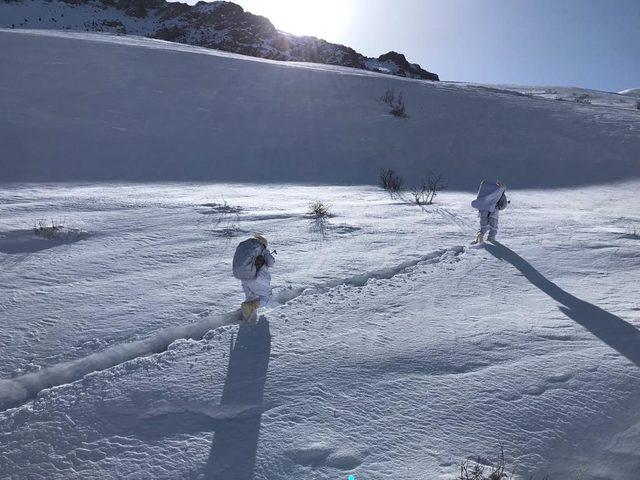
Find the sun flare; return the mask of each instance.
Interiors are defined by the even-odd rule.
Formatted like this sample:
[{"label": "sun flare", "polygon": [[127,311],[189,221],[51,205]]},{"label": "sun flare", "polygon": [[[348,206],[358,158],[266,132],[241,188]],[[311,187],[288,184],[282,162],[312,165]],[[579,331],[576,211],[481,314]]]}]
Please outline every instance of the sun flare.
[{"label": "sun flare", "polygon": [[247,9],[253,13],[263,15],[270,19],[277,29],[291,34],[316,36],[330,41],[341,35],[345,30],[351,18],[351,8],[348,2],[337,0],[311,1],[289,0],[271,0],[267,2],[263,0],[247,2]]}]

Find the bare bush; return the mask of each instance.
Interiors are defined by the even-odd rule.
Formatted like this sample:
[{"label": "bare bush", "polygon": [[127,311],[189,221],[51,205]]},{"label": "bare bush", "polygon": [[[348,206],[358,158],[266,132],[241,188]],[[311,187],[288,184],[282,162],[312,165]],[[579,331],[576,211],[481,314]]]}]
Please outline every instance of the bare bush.
[{"label": "bare bush", "polygon": [[382,101],[391,107],[390,113],[395,116],[401,118],[407,118],[405,103],[404,102],[403,95],[401,92],[397,94],[393,88],[389,88],[381,98],[381,102]]},{"label": "bare bush", "polygon": [[70,238],[82,238],[88,233],[81,229],[67,226],[65,220],[47,219],[37,219],[34,223],[33,230],[36,235],[47,239]]},{"label": "bare bush", "polygon": [[438,193],[448,187],[448,183],[443,175],[430,172],[424,182],[418,187],[411,191],[415,203],[419,206],[428,205],[432,204]]},{"label": "bare bush", "polygon": [[388,88],[385,92],[385,94],[381,97],[381,101],[389,105],[392,105],[394,101],[396,94],[394,89],[392,88]]},{"label": "bare bush", "polygon": [[575,102],[583,104],[591,104],[592,102],[591,98],[589,94],[582,94],[575,97]]},{"label": "bare bush", "polygon": [[422,206],[426,204],[426,193],[424,189],[424,185],[415,188],[411,191],[411,195],[415,204],[419,206]]},{"label": "bare bush", "polygon": [[635,226],[632,226],[627,229],[626,235],[625,233],[624,237],[627,238],[636,240],[640,240],[640,228]]},{"label": "bare bush", "polygon": [[317,219],[322,218],[326,218],[330,216],[331,205],[325,203],[321,201],[317,200],[309,204],[309,214],[313,217]]},{"label": "bare bush", "polygon": [[637,101],[636,104],[636,109],[639,110],[640,110],[640,101]]},{"label": "bare bush", "polygon": [[397,195],[401,192],[402,188],[402,180],[391,168],[386,168],[381,170],[379,177],[379,185],[393,197]]},{"label": "bare bush", "polygon": [[487,467],[481,463],[479,458],[477,462],[466,461],[460,465],[460,473],[459,480],[496,480],[509,479],[514,478],[505,472],[506,466],[503,447],[501,450],[495,465]]},{"label": "bare bush", "polygon": [[242,207],[235,205],[230,205],[224,198],[219,202],[204,203],[200,206],[207,208],[209,213],[234,214],[238,214],[242,212]]},{"label": "bare bush", "polygon": [[200,207],[205,207],[198,212],[208,216],[208,220],[213,228],[213,233],[226,237],[232,237],[242,233],[239,225],[240,219],[240,215],[243,210],[242,206],[229,204],[223,197],[220,201],[201,204]]},{"label": "bare bush", "polygon": [[64,220],[55,220],[39,219],[34,222],[34,233],[39,236],[44,238],[51,239],[61,236],[64,230]]}]

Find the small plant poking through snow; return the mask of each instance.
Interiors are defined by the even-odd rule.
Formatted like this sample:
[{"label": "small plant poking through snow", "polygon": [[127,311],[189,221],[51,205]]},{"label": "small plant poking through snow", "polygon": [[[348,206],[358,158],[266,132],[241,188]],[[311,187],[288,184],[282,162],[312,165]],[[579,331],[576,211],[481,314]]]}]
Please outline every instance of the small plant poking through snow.
[{"label": "small plant poking through snow", "polygon": [[386,191],[387,191],[392,198],[400,194],[402,187],[402,179],[395,172],[395,171],[389,168],[386,168],[381,170],[379,177],[379,185]]},{"label": "small plant poking through snow", "polygon": [[635,226],[631,226],[633,227],[629,227],[626,233],[625,237],[631,239],[640,240],[640,228]]},{"label": "small plant poking through snow", "polygon": [[391,107],[390,113],[395,116],[401,118],[407,118],[405,103],[404,102],[403,95],[401,92],[397,94],[393,88],[389,88],[381,98],[382,101]]},{"label": "small plant poking through snow", "polygon": [[331,206],[321,201],[317,200],[309,204],[309,215],[317,219],[322,219],[326,218],[330,216],[330,210]]},{"label": "small plant poking through snow", "polygon": [[381,101],[386,104],[390,105],[394,102],[395,96],[395,90],[392,88],[388,88],[385,92],[385,94],[381,97]]},{"label": "small plant poking through snow", "polygon": [[639,110],[640,110],[640,101],[637,101],[636,104],[636,109]]},{"label": "small plant poking through snow", "polygon": [[34,223],[33,231],[37,236],[48,239],[67,238],[80,237],[84,236],[86,232],[78,228],[72,228],[65,225],[65,220],[45,219],[37,219]]},{"label": "small plant poking through snow", "polygon": [[583,104],[590,104],[592,103],[591,98],[589,94],[582,94],[575,97],[575,102]]},{"label": "small plant poking through snow", "polygon": [[211,216],[211,225],[215,234],[230,238],[240,234],[241,230],[238,225],[240,221],[240,213],[244,210],[241,206],[229,204],[224,198],[219,202],[212,202],[199,205],[207,209],[201,210],[200,213]]},{"label": "small plant poking through snow", "polygon": [[439,192],[447,188],[448,184],[444,176],[440,174],[435,174],[431,171],[428,175],[426,180],[418,187],[411,191],[414,201],[418,206],[431,205]]},{"label": "small plant poking through snow", "polygon": [[496,480],[509,479],[514,478],[505,472],[506,465],[503,448],[501,446],[501,451],[495,464],[497,465],[488,467],[480,463],[480,459],[476,462],[466,461],[460,465],[460,475],[457,480]]},{"label": "small plant poking through snow", "polygon": [[231,205],[223,198],[221,202],[217,202],[207,203],[200,205],[203,207],[207,207],[211,213],[232,214],[238,214],[242,212],[242,207],[240,206]]},{"label": "small plant poking through snow", "polygon": [[65,222],[63,221],[51,219],[52,220],[41,219],[37,219],[34,224],[34,233],[38,236],[49,239],[57,238],[61,236],[65,233]]}]

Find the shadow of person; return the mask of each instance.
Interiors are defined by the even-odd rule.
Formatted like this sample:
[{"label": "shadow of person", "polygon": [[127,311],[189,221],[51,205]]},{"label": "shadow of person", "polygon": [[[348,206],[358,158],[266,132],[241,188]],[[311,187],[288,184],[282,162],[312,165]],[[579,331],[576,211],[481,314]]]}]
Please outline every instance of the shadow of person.
[{"label": "shadow of person", "polygon": [[558,308],[566,315],[577,323],[581,325],[632,362],[640,367],[640,330],[619,317],[608,312],[599,307],[573,296],[549,280],[538,271],[528,262],[506,246],[496,242],[494,244],[486,243],[486,250],[498,259],[509,262],[529,280],[535,286],[562,305]]},{"label": "shadow of person", "polygon": [[207,464],[204,471],[204,478],[214,480],[250,480],[253,476],[261,419],[264,386],[268,367],[271,344],[269,323],[264,316],[254,325],[242,324],[239,328],[237,338],[230,355],[227,375],[221,401],[221,407],[232,410],[240,408],[245,414],[221,421],[216,424],[214,438]]}]

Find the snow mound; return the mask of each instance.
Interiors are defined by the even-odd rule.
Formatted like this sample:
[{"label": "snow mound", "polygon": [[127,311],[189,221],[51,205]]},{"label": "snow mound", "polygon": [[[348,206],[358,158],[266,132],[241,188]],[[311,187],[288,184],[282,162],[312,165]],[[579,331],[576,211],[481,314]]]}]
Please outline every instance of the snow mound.
[{"label": "snow mound", "polygon": [[640,97],[640,88],[632,88],[628,89],[618,92],[620,95],[624,95],[631,96]]},{"label": "snow mound", "polygon": [[74,243],[88,237],[86,232],[67,230],[49,238],[38,235],[32,230],[16,230],[7,232],[0,232],[0,252],[8,254],[15,254],[32,253]]}]

